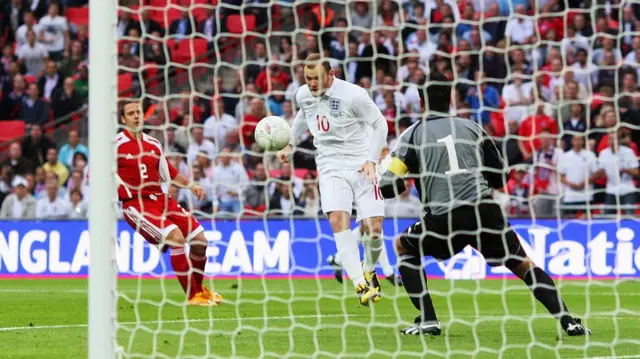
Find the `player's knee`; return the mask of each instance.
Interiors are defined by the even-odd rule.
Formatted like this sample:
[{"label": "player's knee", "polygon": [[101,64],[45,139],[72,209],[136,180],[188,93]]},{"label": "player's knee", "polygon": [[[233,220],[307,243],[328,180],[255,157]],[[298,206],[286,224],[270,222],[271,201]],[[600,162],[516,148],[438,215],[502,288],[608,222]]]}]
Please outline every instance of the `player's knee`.
[{"label": "player's knee", "polygon": [[202,257],[206,255],[206,251],[207,247],[205,244],[199,243],[191,243],[190,246],[190,250],[193,254],[197,256]]},{"label": "player's knee", "polygon": [[345,213],[340,211],[335,211],[328,214],[330,224],[334,232],[339,232],[341,231],[349,228],[348,221],[348,216],[345,216]]},{"label": "player's knee", "polygon": [[403,245],[400,236],[397,236],[395,240],[395,244],[396,254],[399,256],[407,253],[407,251]]},{"label": "player's knee", "polygon": [[184,247],[185,245],[185,238],[182,233],[178,228],[176,228],[172,231],[171,231],[167,237],[166,242],[169,246],[176,247]]}]

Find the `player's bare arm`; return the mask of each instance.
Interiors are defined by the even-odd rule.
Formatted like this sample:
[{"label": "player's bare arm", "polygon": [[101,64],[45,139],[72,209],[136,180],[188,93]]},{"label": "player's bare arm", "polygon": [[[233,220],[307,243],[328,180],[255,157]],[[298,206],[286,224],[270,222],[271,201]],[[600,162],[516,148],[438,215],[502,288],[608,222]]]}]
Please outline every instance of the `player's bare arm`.
[{"label": "player's bare arm", "polygon": [[174,184],[175,184],[182,188],[186,188],[190,189],[191,193],[196,196],[197,200],[202,200],[206,197],[206,193],[203,187],[195,183],[191,183],[190,180],[181,174],[178,174],[173,180]]}]

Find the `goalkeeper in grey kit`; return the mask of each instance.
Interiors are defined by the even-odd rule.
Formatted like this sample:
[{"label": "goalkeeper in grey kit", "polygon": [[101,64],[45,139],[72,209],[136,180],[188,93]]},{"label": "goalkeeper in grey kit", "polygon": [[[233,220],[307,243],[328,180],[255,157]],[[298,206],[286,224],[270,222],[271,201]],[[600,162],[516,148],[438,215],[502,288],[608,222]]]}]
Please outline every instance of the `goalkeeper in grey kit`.
[{"label": "goalkeeper in grey kit", "polygon": [[474,121],[448,116],[451,94],[451,87],[447,78],[441,73],[431,73],[425,91],[419,91],[423,113],[428,104],[429,115],[414,124],[401,134],[392,153],[392,162],[382,177],[380,187],[384,198],[392,198],[404,191],[404,175],[413,175],[422,202],[425,215],[396,238],[395,245],[398,256],[398,266],[404,282],[404,286],[413,304],[420,312],[413,325],[403,330],[402,334],[417,335],[423,334],[440,335],[441,329],[427,286],[427,279],[421,268],[421,257],[431,256],[438,260],[447,260],[469,245],[478,250],[491,266],[503,265],[526,283],[535,297],[560,323],[564,331],[570,336],[590,334],[590,330],[583,326],[580,319],[571,316],[552,279],[542,268],[536,266],[520,244],[517,236],[504,217],[500,208],[490,195],[491,189],[504,187],[505,170],[502,158],[490,137]]}]

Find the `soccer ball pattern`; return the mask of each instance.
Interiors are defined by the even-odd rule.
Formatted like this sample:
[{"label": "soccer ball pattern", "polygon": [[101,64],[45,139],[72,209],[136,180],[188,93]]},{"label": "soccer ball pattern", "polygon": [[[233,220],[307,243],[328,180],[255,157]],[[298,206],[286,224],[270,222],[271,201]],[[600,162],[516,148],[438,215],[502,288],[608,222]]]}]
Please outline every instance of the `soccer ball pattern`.
[{"label": "soccer ball pattern", "polygon": [[290,140],[291,133],[291,129],[288,123],[283,118],[276,116],[269,116],[264,118],[258,123],[254,132],[254,136],[257,144],[265,151],[278,151],[286,147]]}]

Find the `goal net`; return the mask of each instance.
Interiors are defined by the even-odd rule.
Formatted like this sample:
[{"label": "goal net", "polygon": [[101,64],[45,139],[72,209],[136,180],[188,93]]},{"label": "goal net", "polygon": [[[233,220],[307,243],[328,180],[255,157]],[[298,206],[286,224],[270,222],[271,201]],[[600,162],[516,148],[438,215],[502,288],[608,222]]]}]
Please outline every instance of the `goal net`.
[{"label": "goal net", "polygon": [[[198,218],[209,241],[204,283],[225,297],[224,303],[211,308],[188,307],[167,253],[160,253],[122,220],[118,221],[114,266],[118,274],[117,286],[109,292],[115,296],[113,340],[117,356],[131,358],[168,357],[349,357],[604,358],[636,358],[640,352],[637,318],[640,314],[637,279],[640,268],[640,224],[636,221],[640,108],[639,74],[640,50],[640,1],[468,1],[323,1],[121,0],[117,8],[118,79],[119,97],[139,99],[143,105],[146,133],[161,142],[169,162],[182,174],[206,188],[206,200],[197,200],[187,191],[170,186],[163,189]],[[360,307],[349,279],[339,283],[326,259],[336,252],[330,225],[321,211],[312,137],[307,133],[298,141],[290,166],[279,164],[274,155],[261,152],[251,136],[256,123],[268,114],[292,120],[296,113],[295,92],[304,83],[303,58],[316,51],[329,58],[336,77],[366,88],[389,124],[388,147],[392,149],[398,135],[422,116],[418,94],[430,72],[443,72],[454,84],[451,114],[477,121],[494,139],[509,166],[507,187],[494,193],[533,260],[553,276],[569,308],[595,332],[590,338],[566,338],[556,320],[534,299],[527,287],[501,267],[492,268],[470,247],[444,263],[425,257],[423,264],[443,331],[437,338],[401,336],[399,330],[412,324],[417,313],[403,288],[382,279],[383,301],[370,308]],[[383,228],[390,265],[378,270],[380,277],[398,277],[393,239],[420,216],[419,201],[414,187],[388,203]]]}]

